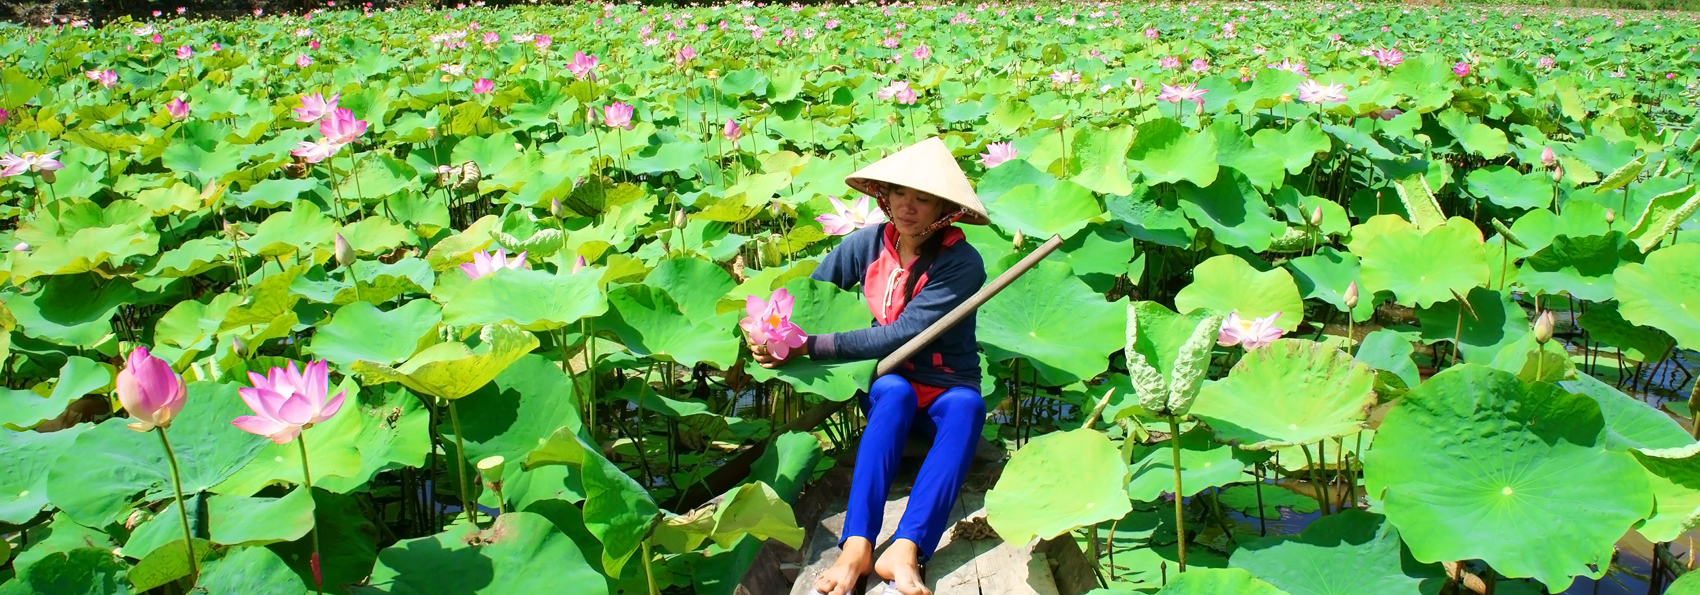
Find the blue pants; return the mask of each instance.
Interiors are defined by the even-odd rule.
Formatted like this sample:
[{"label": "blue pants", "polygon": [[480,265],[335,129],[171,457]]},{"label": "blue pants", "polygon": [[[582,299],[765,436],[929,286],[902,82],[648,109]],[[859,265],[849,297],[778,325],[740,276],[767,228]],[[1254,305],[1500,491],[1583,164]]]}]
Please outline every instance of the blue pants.
[{"label": "blue pants", "polygon": [[974,387],[952,387],[940,395],[925,409],[917,408],[917,397],[907,380],[896,375],[878,377],[861,403],[868,419],[855,464],[848,506],[841,541],[855,535],[874,541],[880,532],[887,495],[908,435],[914,429],[933,439],[932,446],[923,463],[893,539],[907,539],[918,545],[921,563],[929,560],[942,536],[960,486],[971,463],[985,418],[985,403]]}]

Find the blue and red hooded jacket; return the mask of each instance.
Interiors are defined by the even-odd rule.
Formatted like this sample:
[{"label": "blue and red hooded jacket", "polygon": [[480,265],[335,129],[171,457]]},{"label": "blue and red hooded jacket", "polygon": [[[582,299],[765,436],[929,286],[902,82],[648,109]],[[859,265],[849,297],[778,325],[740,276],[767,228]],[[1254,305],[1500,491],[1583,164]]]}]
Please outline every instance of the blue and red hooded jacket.
[{"label": "blue and red hooded jacket", "polygon": [[[809,277],[848,289],[860,284],[874,320],[872,328],[809,336],[808,353],[815,360],[882,358],[890,354],[965,301],[985,284],[986,274],[980,254],[966,241],[962,231],[953,225],[938,232],[944,234],[940,249],[931,267],[918,278],[912,299],[905,301],[903,291],[911,261],[901,262],[895,247],[897,230],[890,222],[853,231],[836,248],[832,249]],[[979,388],[981,379],[976,334],[976,315],[971,313],[899,367],[897,374],[909,380],[916,389],[920,406],[925,406],[944,389],[959,386]]]}]

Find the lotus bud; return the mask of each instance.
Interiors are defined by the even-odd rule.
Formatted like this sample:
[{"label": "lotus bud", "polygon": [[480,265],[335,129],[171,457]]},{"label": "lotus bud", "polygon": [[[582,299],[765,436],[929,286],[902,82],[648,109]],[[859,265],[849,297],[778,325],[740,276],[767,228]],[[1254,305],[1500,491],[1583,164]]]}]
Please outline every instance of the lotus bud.
[{"label": "lotus bud", "polygon": [[1289,103],[1293,101],[1293,94],[1287,93],[1283,94],[1278,98],[1281,103]]},{"label": "lotus bud", "polygon": [[1608,224],[1614,223],[1615,219],[1615,212],[1611,209],[1607,208],[1605,212],[1605,220]]},{"label": "lotus bud", "polygon": [[1540,312],[1536,319],[1533,328],[1534,337],[1538,344],[1543,345],[1551,339],[1554,331],[1555,319],[1552,311],[1549,310]]},{"label": "lotus bud", "polygon": [[524,147],[521,143],[515,142],[517,143],[514,143],[515,150],[519,152],[523,152],[524,151]]},{"label": "lotus bud", "polygon": [[1543,167],[1550,168],[1554,167],[1557,163],[1556,156],[1552,148],[1549,146],[1544,148],[1540,156],[1540,160]]},{"label": "lotus bud", "polygon": [[558,198],[551,198],[550,211],[552,216],[558,219],[565,219],[566,210],[564,206]]},{"label": "lotus bud", "polygon": [[1359,301],[1359,289],[1356,282],[1352,281],[1345,292],[1343,300],[1348,310],[1354,310]]},{"label": "lotus bud", "polygon": [[1202,116],[1204,112],[1203,108],[1202,103],[1197,103],[1195,109],[1195,115]]},{"label": "lotus bud", "polygon": [[434,139],[438,137],[438,132],[436,127],[427,127],[426,129],[429,139]]},{"label": "lotus bud", "polygon": [[339,266],[348,266],[355,261],[356,257],[355,253],[351,246],[341,234],[337,233],[335,237],[335,247],[334,254]]},{"label": "lotus bud", "polygon": [[56,182],[56,173],[52,170],[45,170],[45,169],[38,172],[42,180],[49,184],[52,184]]},{"label": "lotus bud", "polygon": [[24,242],[18,242],[13,248],[14,251],[19,252],[26,252],[31,248],[28,244]]},{"label": "lotus bud", "polygon": [[447,83],[451,82],[453,79],[453,77],[447,74],[445,74],[440,77],[440,82]]},{"label": "lotus bud", "polygon": [[688,219],[685,210],[681,208],[675,211],[671,221],[672,225],[675,229],[684,229],[688,223]]},{"label": "lotus bud", "polygon": [[440,187],[448,188],[454,184],[456,172],[456,168],[450,165],[440,165],[435,170],[436,174],[435,183]]},{"label": "lotus bud", "polygon": [[247,351],[245,343],[239,338],[233,338],[232,343],[232,352],[240,358],[246,355]]},{"label": "lotus bud", "polygon": [[133,530],[151,517],[141,509],[134,509],[127,517],[124,523],[126,530]]},{"label": "lotus bud", "polygon": [[1025,241],[1022,231],[1018,229],[1015,234],[1013,241],[1013,248],[1015,251],[1019,251],[1023,249]]},{"label": "lotus bud", "polygon": [[1561,183],[1563,175],[1563,168],[1560,166],[1556,166],[1553,168],[1552,179],[1555,184]]},{"label": "lotus bud", "polygon": [[580,254],[576,259],[570,272],[572,274],[576,274],[587,265],[586,259]]},{"label": "lotus bud", "polygon": [[1323,220],[1323,215],[1321,207],[1317,206],[1313,210],[1309,217],[1309,222],[1311,226],[1319,228]]}]

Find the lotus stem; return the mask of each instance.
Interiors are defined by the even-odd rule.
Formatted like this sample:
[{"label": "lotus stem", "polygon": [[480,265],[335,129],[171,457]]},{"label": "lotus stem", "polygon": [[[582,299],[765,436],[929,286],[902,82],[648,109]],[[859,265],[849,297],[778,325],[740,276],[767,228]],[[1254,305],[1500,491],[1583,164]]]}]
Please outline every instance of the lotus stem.
[{"label": "lotus stem", "polygon": [[1691,392],[1688,402],[1690,408],[1691,436],[1700,437],[1700,374],[1697,374],[1694,387]]},{"label": "lotus stem", "polygon": [[186,508],[187,504],[183,497],[179,468],[172,449],[163,427],[158,426],[154,427],[160,438],[172,471],[173,486],[179,511],[179,515],[185,539],[185,546],[190,568],[189,585],[192,589],[199,576],[198,562],[195,558],[193,544],[193,537],[189,522]]},{"label": "lotus stem", "polygon": [[1300,443],[1300,447],[1307,461],[1307,473],[1310,477],[1313,484],[1313,496],[1317,501],[1321,512],[1323,516],[1329,515],[1329,507],[1321,488],[1322,484],[1317,473],[1317,463],[1313,458],[1307,444]]},{"label": "lotus stem", "polygon": [[655,580],[651,565],[652,561],[651,547],[649,542],[646,538],[641,545],[645,575],[650,595],[661,595]]},{"label": "lotus stem", "polygon": [[[322,558],[317,530],[317,519],[309,533],[312,545],[312,557],[310,562],[315,583],[315,592],[322,595],[322,575],[320,570],[322,562]],[[312,487],[307,449],[305,445],[305,436],[304,432],[297,437],[297,442],[300,453],[303,470],[303,486],[307,491],[310,499],[312,495]]]},{"label": "lotus stem", "polygon": [[1260,537],[1267,536],[1266,524],[1266,520],[1263,514],[1263,499],[1261,493],[1261,487],[1264,483],[1264,479],[1262,475],[1262,463],[1254,465],[1253,470],[1255,479],[1254,490],[1257,500]]},{"label": "lotus stem", "polygon": [[476,527],[476,503],[472,501],[469,495],[465,465],[466,452],[464,447],[463,434],[459,424],[457,411],[454,400],[448,400],[447,405],[456,440],[457,452],[455,459],[457,470],[458,486],[463,510],[466,514],[469,523]]},{"label": "lotus stem", "polygon": [[1178,572],[1184,573],[1186,568],[1186,537],[1182,485],[1180,435],[1178,419],[1171,413],[1168,417],[1173,470],[1175,483],[1174,501],[1178,543]]}]

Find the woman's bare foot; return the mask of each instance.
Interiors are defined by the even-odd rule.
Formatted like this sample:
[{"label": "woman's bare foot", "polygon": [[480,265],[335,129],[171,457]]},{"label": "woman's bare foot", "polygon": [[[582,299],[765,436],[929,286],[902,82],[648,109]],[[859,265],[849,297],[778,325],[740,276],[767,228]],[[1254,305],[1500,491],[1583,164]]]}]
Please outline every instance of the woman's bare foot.
[{"label": "woman's bare foot", "polygon": [[926,587],[920,573],[919,562],[919,547],[912,541],[905,539],[895,539],[875,564],[875,572],[881,577],[892,582],[902,595],[932,595],[931,591]]},{"label": "woman's bare foot", "polygon": [[818,578],[815,584],[816,591],[822,595],[845,595],[851,591],[864,575],[872,569],[873,545],[867,538],[853,536],[846,539],[842,547],[842,552],[833,565]]}]

